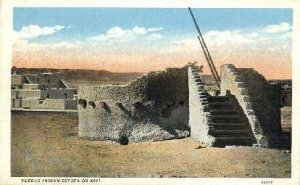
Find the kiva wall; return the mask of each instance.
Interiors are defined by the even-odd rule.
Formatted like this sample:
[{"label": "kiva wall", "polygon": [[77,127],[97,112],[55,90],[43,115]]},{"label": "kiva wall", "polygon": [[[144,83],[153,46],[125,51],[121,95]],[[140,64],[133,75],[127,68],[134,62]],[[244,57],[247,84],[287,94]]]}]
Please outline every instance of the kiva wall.
[{"label": "kiva wall", "polygon": [[187,67],[178,69],[170,69],[160,72],[153,72],[143,76],[125,86],[80,86],[78,92],[79,137],[91,139],[104,140],[112,140],[125,143],[152,140],[160,140],[186,137],[189,135],[188,120],[188,98]]},{"label": "kiva wall", "polygon": [[280,119],[280,86],[268,84],[265,78],[254,70],[252,69],[238,69],[234,66],[230,64],[221,66],[221,95],[226,95],[224,94],[229,93],[235,96],[243,110],[249,121],[253,132],[255,136],[258,143],[263,146],[271,146],[274,142],[279,136],[281,132]]}]

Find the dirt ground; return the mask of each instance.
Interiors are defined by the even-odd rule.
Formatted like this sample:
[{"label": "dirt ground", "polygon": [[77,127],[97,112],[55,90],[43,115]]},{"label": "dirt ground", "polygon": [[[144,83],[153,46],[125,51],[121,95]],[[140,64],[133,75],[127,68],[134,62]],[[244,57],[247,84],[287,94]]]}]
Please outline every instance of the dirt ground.
[{"label": "dirt ground", "polygon": [[270,149],[255,147],[206,148],[197,149],[198,144],[190,138],[157,142],[147,142],[124,145],[107,141],[90,141],[79,139],[76,134],[78,122],[76,113],[17,112],[12,113],[12,114],[12,127],[11,160],[12,176],[70,176],[93,177],[273,177],[288,178],[291,174],[291,154],[283,150]]}]

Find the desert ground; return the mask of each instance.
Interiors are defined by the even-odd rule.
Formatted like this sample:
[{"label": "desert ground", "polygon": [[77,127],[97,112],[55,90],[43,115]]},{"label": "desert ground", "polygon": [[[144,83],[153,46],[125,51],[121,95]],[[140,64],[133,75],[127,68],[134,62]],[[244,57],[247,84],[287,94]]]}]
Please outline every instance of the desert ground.
[{"label": "desert ground", "polygon": [[78,125],[77,113],[12,112],[11,132],[12,136],[11,151],[11,176],[46,176],[51,177],[71,176],[92,177],[265,177],[288,178],[291,174],[291,154],[285,149],[272,149],[256,147],[200,148],[198,143],[189,138],[156,142],[146,142],[123,145],[108,141],[90,141],[81,139],[77,137]]}]

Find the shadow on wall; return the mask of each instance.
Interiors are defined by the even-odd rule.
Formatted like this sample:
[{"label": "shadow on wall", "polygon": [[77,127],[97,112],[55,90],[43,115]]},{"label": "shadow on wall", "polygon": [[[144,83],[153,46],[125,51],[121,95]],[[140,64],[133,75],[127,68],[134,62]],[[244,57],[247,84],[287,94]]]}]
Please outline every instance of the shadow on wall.
[{"label": "shadow on wall", "polygon": [[182,68],[174,68],[159,72],[152,72],[139,78],[126,86],[117,85],[97,86],[80,86],[78,91],[79,101],[78,113],[79,115],[79,137],[91,139],[104,140],[113,140],[125,144],[130,142],[134,142],[154,140],[161,140],[185,137],[189,136],[188,117],[188,98],[187,75],[187,67]]},{"label": "shadow on wall", "polygon": [[239,69],[239,72],[244,80],[246,87],[248,87],[248,93],[251,98],[253,108],[255,111],[257,117],[262,124],[261,125],[263,132],[267,133],[275,138],[279,137],[281,132],[281,114],[280,110],[281,106],[281,93],[280,85],[274,84],[269,84],[264,77],[254,70],[252,69]]}]

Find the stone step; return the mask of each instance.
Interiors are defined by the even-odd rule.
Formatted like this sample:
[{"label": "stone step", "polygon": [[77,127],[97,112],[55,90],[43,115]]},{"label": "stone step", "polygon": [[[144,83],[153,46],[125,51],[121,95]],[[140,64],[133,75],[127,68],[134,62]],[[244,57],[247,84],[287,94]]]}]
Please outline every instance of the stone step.
[{"label": "stone step", "polygon": [[212,102],[214,103],[209,103],[209,106],[210,108],[215,110],[216,109],[224,109],[233,110],[234,107],[232,103],[228,102]]},{"label": "stone step", "polygon": [[243,137],[248,136],[248,134],[247,130],[242,129],[236,130],[227,130],[221,129],[223,130],[215,130],[211,132],[211,136],[212,135],[216,137]]},{"label": "stone step", "polygon": [[244,129],[243,129],[231,130],[233,129],[229,130],[219,129],[221,130],[214,130],[211,132],[216,133],[246,133],[248,132]]},{"label": "stone step", "polygon": [[213,130],[237,130],[244,129],[245,127],[245,125],[244,124],[240,122],[234,123],[225,123],[219,122],[221,123],[213,123],[209,125],[215,129]]},{"label": "stone step", "polygon": [[241,121],[240,115],[236,115],[238,114],[234,115],[212,115],[211,120],[215,123],[236,123]]},{"label": "stone step", "polygon": [[240,137],[216,137],[216,141],[214,145],[215,146],[223,147],[227,146],[240,145],[252,145],[253,143],[253,138],[248,136],[249,137],[242,136]]},{"label": "stone step", "polygon": [[239,113],[235,110],[233,109],[232,109],[214,109],[210,111],[211,115],[235,115]]},{"label": "stone step", "polygon": [[213,102],[211,103],[216,102],[229,102],[230,100],[230,98],[225,96],[209,96],[208,98],[209,102]]}]

